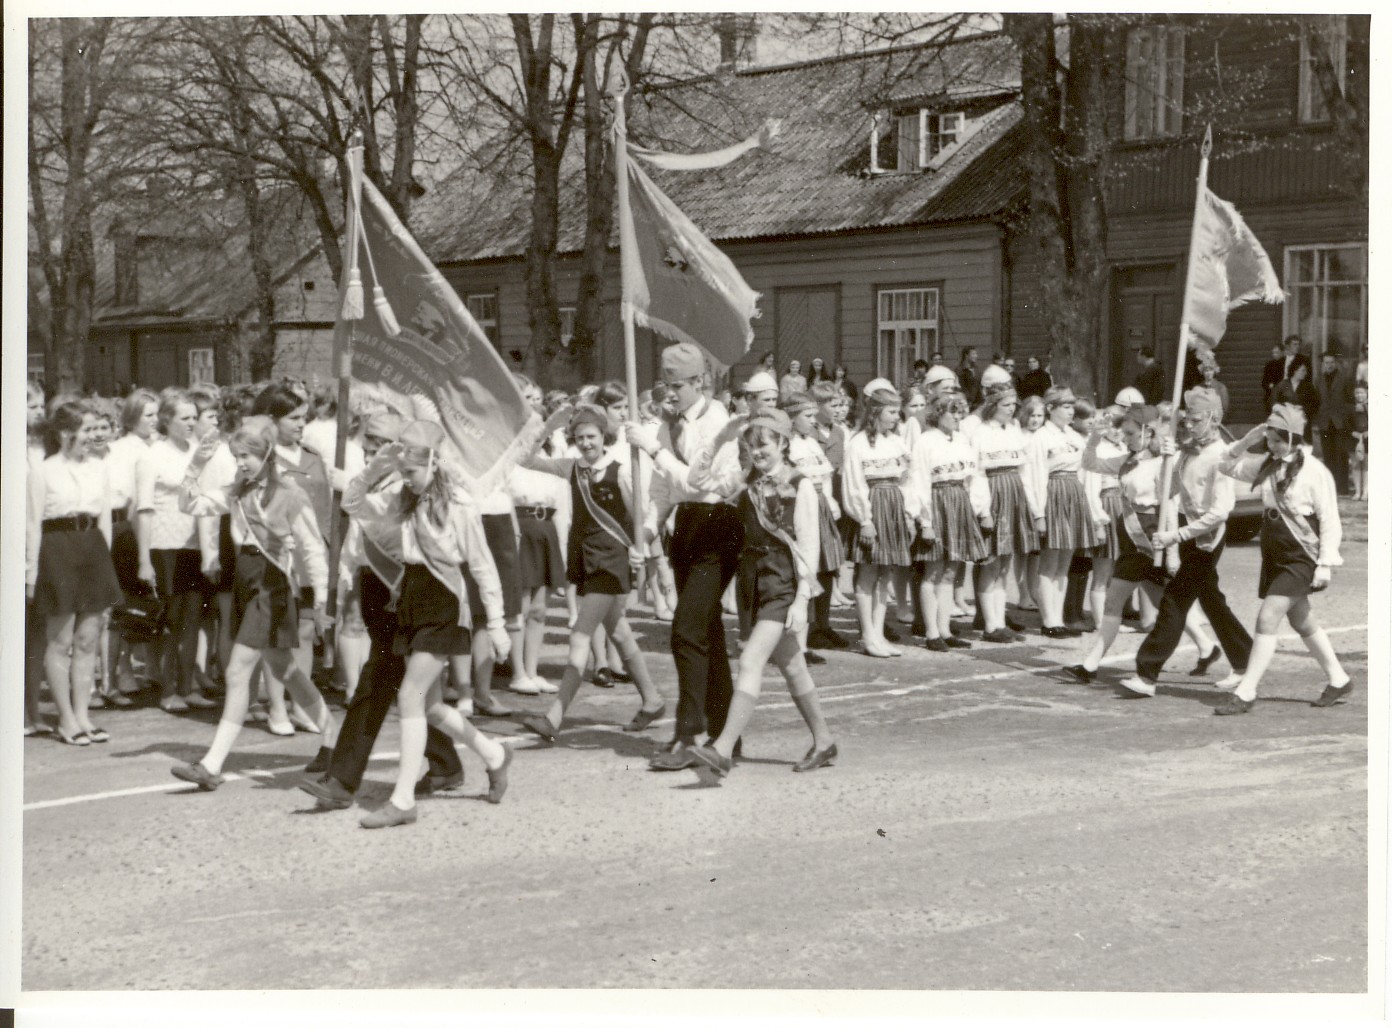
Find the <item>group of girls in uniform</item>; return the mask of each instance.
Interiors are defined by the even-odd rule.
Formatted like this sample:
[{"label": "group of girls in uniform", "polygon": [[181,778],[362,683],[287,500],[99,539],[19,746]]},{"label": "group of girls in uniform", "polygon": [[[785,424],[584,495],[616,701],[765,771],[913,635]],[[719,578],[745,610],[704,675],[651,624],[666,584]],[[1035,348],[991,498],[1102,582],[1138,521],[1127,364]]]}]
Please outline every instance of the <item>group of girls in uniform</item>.
[{"label": "group of girls in uniform", "polygon": [[[338,579],[336,666],[350,698],[378,652],[400,659],[401,753],[391,799],[361,820],[369,828],[413,823],[430,727],[471,748],[486,766],[492,803],[507,792],[511,750],[472,726],[470,717],[511,715],[490,689],[497,662],[515,694],[553,697],[545,712],[520,718],[525,730],[554,744],[583,683],[632,682],[640,702],[625,730],[643,732],[668,712],[627,614],[638,589],[659,621],[670,621],[677,600],[662,540],[634,538],[633,513],[648,491],[653,466],[627,438],[674,416],[662,384],[645,394],[635,423],[619,382],[548,395],[521,375],[518,386],[546,422],[535,449],[492,496],[470,498],[436,423],[357,415],[338,467],[335,402],[279,381],[256,389],[136,390],[118,404],[64,396],[47,406],[31,387],[26,588],[31,669],[26,686],[26,734],[44,732],[38,685],[46,680],[61,742],[84,747],[111,738],[92,718],[94,688],[110,706],[130,705],[140,664],[166,712],[215,707],[222,692],[222,712],[206,754],[172,773],[211,792],[249,716],[279,734],[313,731],[321,744],[307,771],[326,774],[334,757],[335,721],[314,679],[315,641],[331,623],[326,599]],[[808,669],[824,650],[850,646],[829,615],[852,593],[863,656],[900,657],[906,624],[934,652],[968,648],[966,584],[970,578],[982,642],[1013,645],[1025,639],[1006,602],[1013,591],[1019,612],[1037,609],[1046,639],[1082,636],[1065,618],[1066,581],[1077,556],[1089,558],[1094,634],[1072,676],[1092,682],[1135,597],[1150,611],[1168,575],[1155,550],[1166,410],[1126,402],[1099,412],[1061,385],[1022,402],[1008,373],[988,367],[975,411],[945,367],[901,392],[883,378],[866,383],[856,399],[829,379],[779,395],[761,379],[730,399],[734,415],[689,466],[690,485],[737,507],[745,536],[730,601],[743,615],[738,677],[724,730],[695,750],[700,770],[722,777],[731,771],[770,662],[781,672],[812,739],[796,771],[827,767],[839,756]],[[1221,470],[1263,494],[1261,610],[1251,659],[1219,713],[1250,711],[1282,618],[1290,621],[1327,674],[1320,706],[1342,701],[1353,687],[1312,616],[1308,595],[1325,587],[1339,561],[1339,517],[1329,474],[1304,444],[1299,409],[1279,404],[1269,421],[1232,446]],[[540,675],[549,602],[564,589],[569,637],[559,684]],[[371,602],[393,614],[388,635],[367,631],[362,569],[371,569],[384,594]],[[1205,670],[1220,655],[1197,613],[1188,622]],[[328,561],[334,518],[345,540],[337,568]],[[721,447],[738,447],[740,462],[714,459]],[[145,637],[120,626],[154,623]]]}]

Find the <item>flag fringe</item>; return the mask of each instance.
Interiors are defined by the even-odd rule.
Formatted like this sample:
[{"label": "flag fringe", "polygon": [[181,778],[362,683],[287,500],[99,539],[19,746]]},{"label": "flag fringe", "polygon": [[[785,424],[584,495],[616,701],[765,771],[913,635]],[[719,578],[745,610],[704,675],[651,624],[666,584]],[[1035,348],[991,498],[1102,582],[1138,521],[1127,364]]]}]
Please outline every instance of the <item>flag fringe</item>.
[{"label": "flag fringe", "polygon": [[[723,367],[729,366],[715,357],[705,344],[680,327],[666,320],[652,316],[647,312],[633,305],[625,303],[623,309],[631,312],[635,324],[656,333],[672,342],[693,344],[710,356],[713,361]],[[745,332],[742,354],[750,351],[754,338],[754,332],[751,325]]]}]

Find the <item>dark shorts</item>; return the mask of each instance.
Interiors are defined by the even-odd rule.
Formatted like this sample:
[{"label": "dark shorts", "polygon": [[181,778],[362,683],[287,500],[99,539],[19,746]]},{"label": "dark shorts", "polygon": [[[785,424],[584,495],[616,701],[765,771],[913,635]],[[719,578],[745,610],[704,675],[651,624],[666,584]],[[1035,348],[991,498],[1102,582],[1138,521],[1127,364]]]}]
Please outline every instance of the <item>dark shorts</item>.
[{"label": "dark shorts", "polygon": [[[485,536],[496,567],[501,587],[505,618],[512,619],[521,613],[521,585],[518,564],[518,541],[513,529],[512,516],[503,514],[481,515]],[[475,628],[483,628],[487,619],[476,585],[466,566],[464,574],[472,622]]]},{"label": "dark shorts", "polygon": [[519,532],[517,576],[519,588],[530,591],[541,587],[556,588],[565,583],[565,566],[554,516],[541,520],[529,513],[530,508],[519,508],[517,513]]},{"label": "dark shorts", "polygon": [[231,629],[235,642],[256,649],[296,649],[299,644],[299,606],[284,573],[259,552],[247,547],[238,555],[235,568]]},{"label": "dark shorts", "polygon": [[397,621],[391,649],[399,657],[422,651],[444,657],[470,653],[471,629],[458,624],[460,614],[458,602],[454,594],[434,577],[424,565],[407,564],[396,611]]},{"label": "dark shorts", "polygon": [[[1271,595],[1299,598],[1310,595],[1316,564],[1291,532],[1277,510],[1264,510],[1260,540],[1262,559],[1258,591],[1259,599]],[[1318,518],[1309,518],[1313,528],[1318,533]]]},{"label": "dark shorts", "polygon": [[186,593],[196,593],[205,596],[211,592],[212,585],[203,573],[201,553],[198,549],[165,550],[156,549],[151,551],[151,561],[156,575],[156,589],[162,601]]}]

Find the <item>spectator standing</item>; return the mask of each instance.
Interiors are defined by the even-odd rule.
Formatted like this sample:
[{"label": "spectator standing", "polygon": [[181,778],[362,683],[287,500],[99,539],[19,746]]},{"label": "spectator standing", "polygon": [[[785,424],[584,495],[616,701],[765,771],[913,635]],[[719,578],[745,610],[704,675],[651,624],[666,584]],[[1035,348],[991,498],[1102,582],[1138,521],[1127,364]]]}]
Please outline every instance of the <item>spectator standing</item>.
[{"label": "spectator standing", "polygon": [[1141,369],[1133,382],[1133,386],[1141,392],[1146,405],[1155,406],[1164,400],[1165,384],[1164,370],[1156,359],[1154,350],[1150,347],[1143,347],[1138,352],[1138,360]]},{"label": "spectator standing", "polygon": [[1273,404],[1290,403],[1301,407],[1307,417],[1304,431],[1304,440],[1307,445],[1312,441],[1313,430],[1320,407],[1320,396],[1309,380],[1309,363],[1302,357],[1289,365],[1293,370],[1291,375],[1279,384],[1273,394]]},{"label": "spectator standing", "polygon": [[1339,358],[1343,355],[1336,344],[1331,344],[1322,357],[1320,373],[1316,376],[1315,387],[1319,400],[1317,419],[1320,447],[1320,458],[1333,475],[1337,492],[1342,496],[1348,492],[1348,422],[1353,408],[1353,386],[1348,371],[1339,366]]},{"label": "spectator standing", "polygon": [[791,360],[784,375],[779,380],[779,394],[780,400],[785,400],[792,395],[805,393],[807,388],[807,379],[801,372],[801,362],[797,360]]},{"label": "spectator standing", "polygon": [[970,407],[974,409],[980,402],[980,378],[976,368],[977,354],[975,347],[966,347],[961,352],[957,374],[958,381]]},{"label": "spectator standing", "polygon": [[1027,358],[1027,372],[1020,381],[1019,394],[1022,400],[1032,396],[1042,396],[1052,385],[1052,380],[1048,372],[1043,369],[1038,358],[1032,355]]},{"label": "spectator standing", "polygon": [[1213,359],[1200,363],[1201,385],[1217,394],[1220,400],[1222,408],[1222,415],[1226,418],[1230,407],[1229,392],[1225,384],[1218,380],[1217,376],[1221,369]]},{"label": "spectator standing", "polygon": [[839,387],[854,404],[858,397],[859,391],[848,375],[845,365],[837,365],[834,370],[832,382]]},{"label": "spectator standing", "polygon": [[820,357],[815,357],[811,359],[807,376],[807,383],[809,389],[818,382],[831,380],[832,376],[826,367],[824,360]]},{"label": "spectator standing", "polygon": [[1261,384],[1264,408],[1269,413],[1272,407],[1274,391],[1284,377],[1285,361],[1284,349],[1282,345],[1277,344],[1273,346],[1271,359],[1266,362],[1263,368]]}]

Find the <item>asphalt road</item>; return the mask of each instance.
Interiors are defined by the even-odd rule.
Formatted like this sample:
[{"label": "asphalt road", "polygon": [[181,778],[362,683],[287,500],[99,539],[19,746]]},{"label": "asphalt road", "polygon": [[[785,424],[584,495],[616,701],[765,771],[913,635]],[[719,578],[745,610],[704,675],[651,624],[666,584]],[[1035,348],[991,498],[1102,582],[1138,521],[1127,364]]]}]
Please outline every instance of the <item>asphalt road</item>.
[{"label": "asphalt road", "polygon": [[[138,709],[97,713],[113,742],[80,750],[37,739],[25,741],[22,987],[27,990],[422,988],[728,988],[1362,993],[1368,986],[1367,545],[1349,543],[1335,591],[1316,605],[1359,688],[1348,705],[1311,709],[1323,681],[1294,637],[1283,643],[1252,715],[1213,718],[1214,680],[1188,677],[1192,649],[1175,655],[1157,699],[1126,703],[1111,688],[1140,636],[1124,634],[1104,678],[1088,688],[1055,673],[1080,647],[1031,644],[942,655],[913,650],[894,662],[837,653],[815,676],[842,755],[838,766],[802,776],[788,773],[809,742],[780,680],[770,675],[739,766],[722,787],[705,787],[693,773],[651,774],[645,757],[671,730],[670,718],[637,738],[618,731],[637,706],[632,687],[584,691],[562,745],[544,749],[510,721],[481,719],[484,728],[516,738],[512,789],[500,807],[481,802],[485,781],[478,759],[464,755],[472,797],[423,801],[416,826],[370,833],[356,827],[363,810],[319,814],[295,784],[316,743],[248,727],[227,769],[244,775],[209,795],[171,779],[169,765],[201,756],[216,718]],[[1257,550],[1236,546],[1222,562],[1224,584],[1245,624],[1254,621]],[[385,800],[398,736],[392,715],[359,802],[369,808]],[[663,624],[638,619],[662,691],[676,695]],[[498,693],[512,707],[539,711],[545,701]],[[554,679],[563,631],[557,621],[550,639]]]}]

